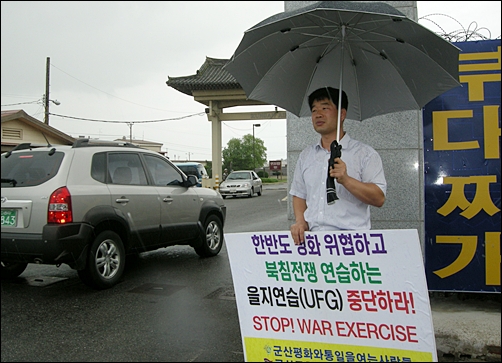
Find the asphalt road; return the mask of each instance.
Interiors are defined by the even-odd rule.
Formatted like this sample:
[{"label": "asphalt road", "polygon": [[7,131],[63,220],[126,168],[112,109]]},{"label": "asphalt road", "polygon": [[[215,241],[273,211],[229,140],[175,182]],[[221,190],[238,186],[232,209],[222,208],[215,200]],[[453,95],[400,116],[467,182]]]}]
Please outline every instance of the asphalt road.
[{"label": "asphalt road", "polygon": [[[47,361],[175,361],[180,362],[243,361],[242,343],[227,251],[225,246],[217,257],[202,259],[190,247],[176,246],[142,254],[128,266],[123,281],[110,290],[95,291],[80,282],[76,272],[65,265],[60,266],[30,265],[18,279],[12,282],[1,281],[1,362],[24,361],[36,362]],[[258,198],[226,198],[227,214],[225,233],[288,230],[286,189],[266,190]]]}]

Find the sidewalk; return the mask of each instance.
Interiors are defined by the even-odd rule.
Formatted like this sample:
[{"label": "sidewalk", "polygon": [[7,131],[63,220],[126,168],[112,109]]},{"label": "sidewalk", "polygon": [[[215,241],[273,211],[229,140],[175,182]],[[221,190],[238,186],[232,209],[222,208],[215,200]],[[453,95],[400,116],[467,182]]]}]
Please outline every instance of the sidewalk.
[{"label": "sidewalk", "polygon": [[439,362],[479,361],[501,362],[501,311],[500,294],[462,293],[445,293],[431,292],[430,299],[432,316]]},{"label": "sidewalk", "polygon": [[[430,292],[430,302],[439,362],[481,362],[485,361],[492,362],[501,362],[501,294],[463,293],[450,293]],[[287,183],[279,182],[277,183],[268,183],[263,185],[263,190],[282,190],[287,191]]]}]

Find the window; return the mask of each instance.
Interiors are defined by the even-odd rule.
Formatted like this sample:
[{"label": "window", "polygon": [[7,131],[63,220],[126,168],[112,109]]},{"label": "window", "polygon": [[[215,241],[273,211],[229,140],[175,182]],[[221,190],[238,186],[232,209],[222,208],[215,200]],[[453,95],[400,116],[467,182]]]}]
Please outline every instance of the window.
[{"label": "window", "polygon": [[111,181],[113,184],[148,185],[147,178],[138,154],[136,153],[108,153],[108,171],[111,177]]},{"label": "window", "polygon": [[96,180],[103,183],[106,183],[106,153],[102,152],[104,153],[96,153],[93,157],[91,169],[91,177]]},{"label": "window", "polygon": [[185,166],[181,165],[183,166],[178,166],[187,176],[189,175],[193,175],[198,176],[199,174],[197,168],[194,166]]},{"label": "window", "polygon": [[1,178],[12,181],[2,183],[2,187],[23,187],[39,185],[54,177],[58,171],[64,156],[62,152],[56,152],[52,154],[37,152],[32,153],[26,153],[14,154],[3,160],[2,163]]},{"label": "window", "polygon": [[160,157],[152,156],[154,155],[145,155],[146,164],[156,186],[177,185],[182,185],[183,181],[181,174],[165,160]]}]

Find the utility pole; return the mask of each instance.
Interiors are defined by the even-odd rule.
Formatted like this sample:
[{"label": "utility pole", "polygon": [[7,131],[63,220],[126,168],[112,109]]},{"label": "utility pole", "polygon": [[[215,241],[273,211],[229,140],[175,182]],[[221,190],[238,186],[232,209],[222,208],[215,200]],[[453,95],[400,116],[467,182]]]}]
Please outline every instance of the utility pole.
[{"label": "utility pole", "polygon": [[129,140],[131,144],[132,142],[132,128],[134,124],[133,122],[128,122],[127,125],[129,126],[130,130],[130,135]]},{"label": "utility pole", "polygon": [[254,132],[255,127],[259,127],[262,125],[260,124],[253,124],[253,172],[256,168],[256,164],[255,166],[256,161],[255,154],[255,130]]},{"label": "utility pole", "polygon": [[44,98],[45,114],[45,124],[49,125],[49,89],[50,69],[50,57],[47,57],[46,66],[46,86]]},{"label": "utility pole", "polygon": [[45,93],[43,97],[43,100],[45,112],[45,116],[44,120],[45,124],[49,125],[49,103],[52,102],[56,105],[60,105],[60,102],[56,100],[50,100],[49,94],[50,80],[50,57],[47,57],[46,64],[46,84]]}]

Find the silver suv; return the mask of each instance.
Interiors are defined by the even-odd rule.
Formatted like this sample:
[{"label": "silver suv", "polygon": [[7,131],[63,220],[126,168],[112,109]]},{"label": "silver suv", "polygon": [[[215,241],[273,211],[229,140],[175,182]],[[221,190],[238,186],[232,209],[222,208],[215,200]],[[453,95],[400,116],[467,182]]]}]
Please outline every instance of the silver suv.
[{"label": "silver suv", "polygon": [[129,144],[86,139],[79,139],[71,146],[58,145],[34,148],[29,144],[20,144],[14,150],[1,154],[1,278],[13,278],[19,276],[30,263],[59,265],[64,263],[77,270],[79,276],[84,283],[96,289],[105,289],[113,286],[121,279],[127,255],[153,250],[173,245],[191,245],[200,257],[210,257],[219,254],[223,243],[223,228],[226,212],[223,199],[217,191],[207,188],[196,188],[197,178],[191,175],[187,176],[166,158],[158,153]]}]

